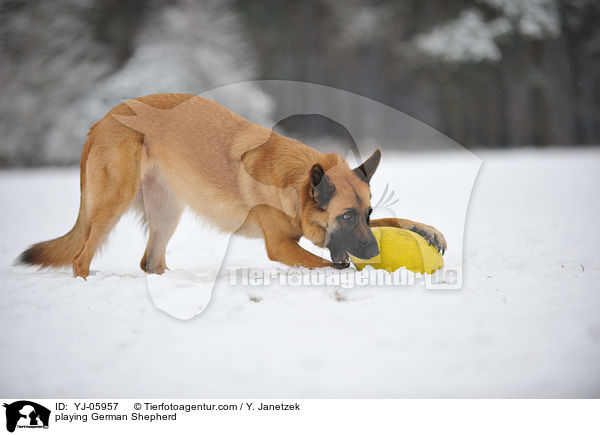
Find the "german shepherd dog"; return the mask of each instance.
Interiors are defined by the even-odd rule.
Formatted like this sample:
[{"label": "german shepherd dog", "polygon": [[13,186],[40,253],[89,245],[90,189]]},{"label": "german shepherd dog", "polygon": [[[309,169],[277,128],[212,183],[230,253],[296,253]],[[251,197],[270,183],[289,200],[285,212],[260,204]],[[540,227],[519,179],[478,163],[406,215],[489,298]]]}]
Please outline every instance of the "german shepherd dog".
[{"label": "german shepherd dog", "polygon": [[[321,153],[295,140],[253,123],[208,99],[188,94],[157,94],[130,100],[115,107],[100,121],[91,128],[83,148],[80,166],[80,210],[74,226],[65,236],[33,245],[17,258],[22,263],[47,267],[73,266],[73,275],[86,278],[94,254],[123,214],[132,207],[142,215],[148,230],[148,243],[140,265],[146,273],[162,274],[166,269],[165,255],[166,247],[186,206],[222,231],[264,239],[269,259],[293,266],[312,268],[331,266],[341,268],[349,266],[348,253],[363,259],[378,255],[379,249],[370,227],[389,226],[407,229],[418,233],[439,250],[446,251],[445,237],[432,226],[397,218],[370,220],[371,208],[369,183],[380,161],[381,153],[378,149],[359,167],[351,169],[341,155]],[[329,248],[332,262],[304,250],[297,242],[304,236],[317,246]]]}]

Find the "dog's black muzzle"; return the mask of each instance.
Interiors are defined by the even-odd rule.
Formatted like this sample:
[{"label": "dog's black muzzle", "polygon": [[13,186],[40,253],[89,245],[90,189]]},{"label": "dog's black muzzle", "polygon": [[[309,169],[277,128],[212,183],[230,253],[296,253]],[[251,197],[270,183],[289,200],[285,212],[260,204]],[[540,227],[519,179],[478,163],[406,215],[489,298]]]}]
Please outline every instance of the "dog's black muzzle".
[{"label": "dog's black muzzle", "polygon": [[343,262],[347,261],[347,253],[362,259],[368,259],[379,255],[380,251],[376,240],[372,232],[367,239],[358,240],[350,234],[337,234],[332,236],[328,245],[334,263]]},{"label": "dog's black muzzle", "polygon": [[380,254],[379,247],[374,237],[373,240],[371,240],[360,243],[359,248],[355,253],[351,252],[351,254],[359,258],[364,259],[368,259],[376,256]]}]

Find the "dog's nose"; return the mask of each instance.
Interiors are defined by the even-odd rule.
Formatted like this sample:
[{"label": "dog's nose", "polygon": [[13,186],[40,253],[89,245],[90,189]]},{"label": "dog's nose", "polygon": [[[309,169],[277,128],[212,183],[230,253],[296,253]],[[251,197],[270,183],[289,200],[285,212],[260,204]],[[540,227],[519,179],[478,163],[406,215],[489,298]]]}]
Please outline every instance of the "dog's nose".
[{"label": "dog's nose", "polygon": [[369,241],[365,242],[362,242],[360,248],[361,254],[360,258],[367,259],[377,256],[380,252],[378,245],[376,241]]}]

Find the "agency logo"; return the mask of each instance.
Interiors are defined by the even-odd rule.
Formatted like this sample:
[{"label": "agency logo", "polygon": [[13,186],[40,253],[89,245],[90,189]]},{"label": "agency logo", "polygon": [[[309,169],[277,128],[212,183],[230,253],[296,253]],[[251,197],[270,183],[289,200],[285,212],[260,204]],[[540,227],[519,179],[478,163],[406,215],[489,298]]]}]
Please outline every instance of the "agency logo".
[{"label": "agency logo", "polygon": [[10,433],[14,432],[16,428],[23,428],[30,429],[41,428],[48,429],[49,421],[51,411],[45,407],[34,402],[22,400],[23,401],[17,401],[10,404],[2,404],[6,409],[6,428]]}]

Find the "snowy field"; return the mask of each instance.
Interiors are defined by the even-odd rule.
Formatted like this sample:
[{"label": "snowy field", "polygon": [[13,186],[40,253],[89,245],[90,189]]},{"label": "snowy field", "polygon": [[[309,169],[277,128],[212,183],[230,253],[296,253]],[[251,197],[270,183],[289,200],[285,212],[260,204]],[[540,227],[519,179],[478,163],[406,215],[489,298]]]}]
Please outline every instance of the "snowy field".
[{"label": "snowy field", "polygon": [[[462,267],[463,285],[460,290],[428,290],[421,286],[251,286],[231,283],[230,268],[290,271],[268,260],[262,242],[232,237],[212,295],[201,292],[202,276],[219,272],[206,265],[220,255],[211,245],[208,230],[186,214],[166,252],[170,272],[147,279],[138,266],[146,240],[133,215],[123,217],[102,253],[94,260],[88,281],[72,278],[70,271],[42,271],[11,265],[15,257],[30,244],[64,234],[75,221],[79,198],[77,169],[12,170],[0,172],[0,296],[0,390],[5,397],[207,397],[321,397],[344,398],[417,397],[600,397],[600,194],[600,148],[574,150],[478,152],[483,161],[469,204],[461,256],[462,222],[451,193],[470,183],[459,162],[446,155],[386,156],[374,180],[374,199],[389,182],[400,201],[393,209],[399,215],[435,225],[448,237],[447,267]],[[407,175],[427,174],[416,186],[403,180]]]}]

